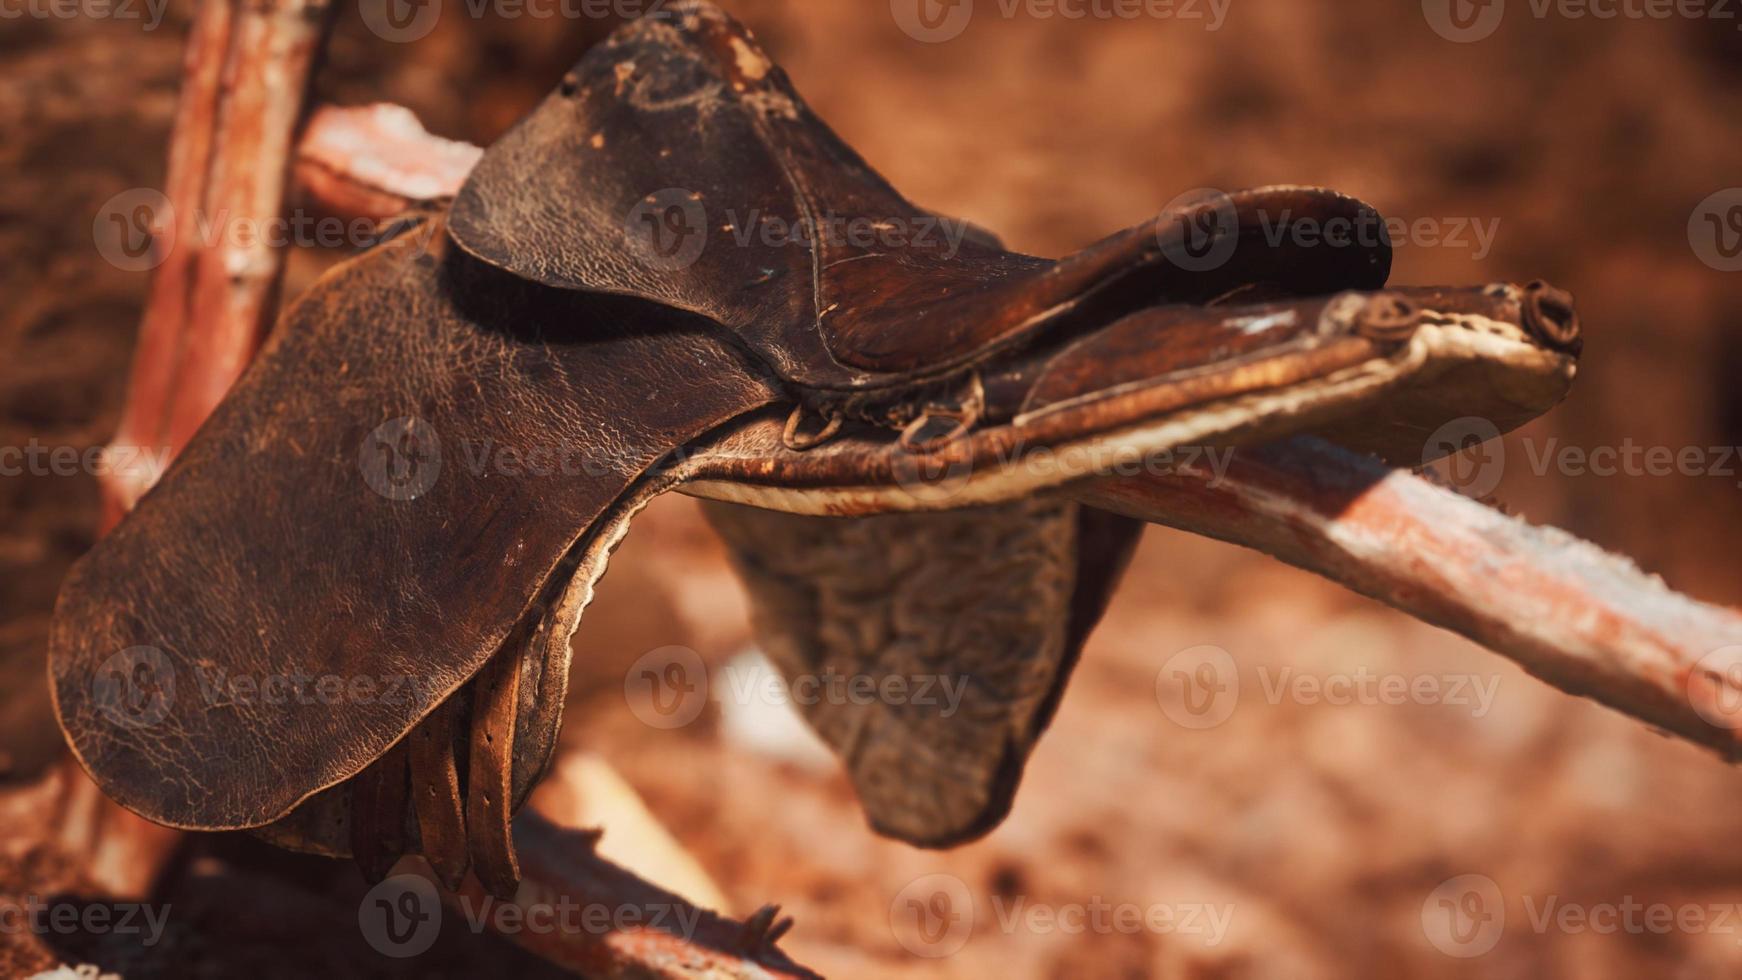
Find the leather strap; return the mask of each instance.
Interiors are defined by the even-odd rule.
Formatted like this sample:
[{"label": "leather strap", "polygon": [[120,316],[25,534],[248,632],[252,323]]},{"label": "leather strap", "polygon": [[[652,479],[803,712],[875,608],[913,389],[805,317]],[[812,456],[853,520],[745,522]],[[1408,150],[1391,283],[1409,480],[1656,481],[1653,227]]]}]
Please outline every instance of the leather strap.
[{"label": "leather strap", "polygon": [[411,790],[422,852],[442,882],[451,890],[457,890],[470,866],[465,805],[461,795],[455,752],[455,731],[456,699],[449,699],[436,707],[409,738]]},{"label": "leather strap", "polygon": [[467,801],[467,838],[479,883],[495,896],[511,899],[519,882],[519,868],[509,824],[513,814],[512,769],[521,666],[521,649],[516,646],[504,650],[489,661],[474,682]]}]

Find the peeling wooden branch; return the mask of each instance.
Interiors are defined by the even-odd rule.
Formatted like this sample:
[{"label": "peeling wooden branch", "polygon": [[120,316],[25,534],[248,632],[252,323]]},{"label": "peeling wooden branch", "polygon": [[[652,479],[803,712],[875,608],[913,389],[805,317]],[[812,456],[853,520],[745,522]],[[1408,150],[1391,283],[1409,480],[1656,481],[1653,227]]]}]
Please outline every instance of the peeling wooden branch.
[{"label": "peeling wooden branch", "polygon": [[1314,438],[1299,438],[1279,445],[1240,451],[1219,480],[1207,467],[1187,467],[1178,474],[1100,481],[1080,491],[1080,499],[1106,509],[1254,548],[1480,643],[1564,691],[1594,700],[1718,752],[1732,762],[1742,755],[1742,613],[1688,599],[1624,559],[1558,530],[1531,525],[1419,478]]},{"label": "peeling wooden branch", "polygon": [[296,181],[306,196],[334,217],[382,219],[404,211],[416,203],[452,196],[483,153],[471,144],[446,140],[430,135],[410,109],[386,103],[360,107],[323,107],[314,115],[297,150],[294,165]]},{"label": "peeling wooden branch", "polygon": [[[556,920],[564,928],[528,929],[516,918],[485,917],[485,921],[511,941],[551,964],[600,980],[814,980],[817,975],[791,962],[774,945],[791,924],[771,905],[742,922],[726,919],[646,882],[598,856],[594,849],[599,833],[562,829],[528,808],[513,821],[523,880],[515,904],[528,911],[528,922],[569,910]],[[490,908],[491,899],[473,878],[451,902],[464,901],[472,910]]]},{"label": "peeling wooden branch", "polygon": [[[330,0],[206,0],[199,8],[185,56],[183,86],[172,133],[165,192],[172,213],[152,216],[168,251],[152,278],[126,401],[112,446],[177,451],[201,424],[249,362],[270,325],[283,266],[282,244],[265,232],[283,215],[290,156],[304,112],[309,82],[330,22]],[[149,487],[150,474],[136,467],[116,467],[121,473],[104,480],[104,529],[113,525]]]},{"label": "peeling wooden branch", "polygon": [[[1237,452],[1230,470],[1219,477],[1204,468],[1187,467],[1176,474],[1090,481],[1074,490],[1081,500],[1103,508],[1254,548],[1483,644],[1564,691],[1599,701],[1642,721],[1718,751],[1728,760],[1742,755],[1742,614],[1682,597],[1629,562],[1557,530],[1534,527],[1409,474],[1315,439],[1302,438],[1281,445]],[[372,118],[328,108],[316,115],[305,151],[335,175],[355,171],[396,202],[452,196],[464,173],[439,188],[423,183],[383,186],[397,159],[420,160],[432,155],[410,141],[403,123],[375,106]],[[321,133],[343,128],[343,145],[358,155],[348,160],[328,149],[340,142]],[[392,121],[376,138],[366,130],[373,117]]]}]

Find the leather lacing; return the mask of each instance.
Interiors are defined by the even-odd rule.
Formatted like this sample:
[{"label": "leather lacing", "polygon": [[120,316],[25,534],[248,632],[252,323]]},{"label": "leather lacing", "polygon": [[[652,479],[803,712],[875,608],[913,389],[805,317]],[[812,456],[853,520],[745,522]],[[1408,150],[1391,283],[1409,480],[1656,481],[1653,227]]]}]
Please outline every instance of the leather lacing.
[{"label": "leather lacing", "polygon": [[[838,435],[847,421],[855,421],[898,432],[897,444],[909,453],[932,453],[971,432],[985,415],[986,399],[982,378],[977,371],[891,394],[888,390],[857,394],[819,406],[796,404],[788,418],[781,437],[785,448],[799,453],[821,446]],[[813,412],[824,420],[815,431],[806,431],[805,421]]]}]

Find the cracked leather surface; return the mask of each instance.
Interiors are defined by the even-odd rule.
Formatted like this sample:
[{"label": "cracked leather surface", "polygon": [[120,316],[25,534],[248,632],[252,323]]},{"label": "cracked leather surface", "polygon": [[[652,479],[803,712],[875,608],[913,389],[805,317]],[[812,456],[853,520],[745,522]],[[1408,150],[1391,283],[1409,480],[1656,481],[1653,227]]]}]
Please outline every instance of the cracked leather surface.
[{"label": "cracked leather surface", "polygon": [[[425,849],[452,880],[467,864],[499,895],[514,885],[507,819],[546,768],[560,725],[571,634],[631,516],[653,496],[674,488],[798,512],[712,509],[757,603],[759,627],[783,670],[960,679],[965,698],[948,718],[889,703],[811,710],[809,720],[841,751],[877,830],[936,847],[984,834],[1009,810],[1022,767],[1127,559],[1137,529],[1123,518],[1033,495],[1090,472],[1024,473],[1035,449],[1113,442],[1142,451],[1311,430],[1406,459],[1448,412],[1525,420],[1564,395],[1578,336],[1568,297],[1538,286],[1364,294],[1385,282],[1391,254],[1384,242],[1311,248],[1289,233],[1289,221],[1374,220],[1371,208],[1327,190],[1276,187],[1191,202],[1057,262],[1009,253],[975,234],[955,254],[834,242],[764,245],[740,221],[925,220],[809,111],[749,34],[709,3],[672,4],[675,19],[637,21],[589,54],[553,96],[487,154],[451,212],[333,271],[289,310],[264,352],[153,492],[67,578],[51,636],[52,686],[61,723],[80,760],[113,798],[153,820],[194,829],[254,828],[281,845],[356,858],[379,874],[398,853]],[[967,389],[977,413],[942,449],[910,454],[894,432]],[[797,406],[838,411],[831,441],[794,450],[779,423]],[[1192,269],[1198,245],[1232,248],[1218,264]]]},{"label": "cracked leather surface", "polygon": [[[842,759],[871,824],[878,832],[925,846],[949,847],[995,828],[1008,812],[1028,756],[1048,722],[1089,633],[1101,616],[1142,529],[1136,522],[1062,500],[1037,499],[941,513],[891,514],[859,519],[807,517],[714,502],[704,508],[753,599],[754,621],[767,654],[786,676],[801,714]],[[894,696],[863,699],[828,693],[827,685],[854,679],[900,684]]]},{"label": "cracked leather surface", "polygon": [[[1250,282],[1277,282],[1288,290],[1378,287],[1388,276],[1391,250],[1382,240],[1332,248],[1303,246],[1289,230],[1303,223],[1375,222],[1377,214],[1360,202],[1320,188],[1271,188],[1182,203],[1179,207],[1056,262],[1006,251],[977,235],[950,242],[929,213],[907,201],[813,114],[749,32],[708,3],[672,5],[669,17],[635,21],[587,54],[551,96],[489,150],[454,203],[451,230],[462,249],[524,278],[558,287],[640,296],[708,317],[737,332],[782,378],[808,388],[877,388],[966,365],[1094,303],[1203,302]],[[1230,238],[1227,258],[1214,264],[1176,263],[1199,234]],[[814,228],[808,239],[792,242],[782,232]]]},{"label": "cracked leather surface", "polygon": [[[412,234],[352,261],[326,278],[289,312],[263,354],[135,513],[74,568],[61,594],[53,640],[53,685],[62,722],[82,762],[115,799],[158,822],[201,829],[250,828],[279,818],[310,793],[355,775],[482,666],[546,592],[566,586],[551,575],[606,512],[667,452],[772,397],[770,389],[719,336],[649,307],[613,311],[580,294],[556,294],[480,272],[465,282],[473,320],[450,299],[458,275],[440,259],[439,236]],[[342,696],[252,696],[233,682],[281,677],[339,678]],[[392,458],[403,447],[370,441],[385,423],[397,435],[407,418],[419,419],[434,439],[415,449],[435,459]],[[580,472],[536,476],[527,467],[566,451],[579,453]],[[413,499],[394,499],[378,489],[394,474],[428,485]],[[141,665],[115,656],[137,648],[159,651]],[[375,685],[374,696],[352,693],[352,683]]]}]

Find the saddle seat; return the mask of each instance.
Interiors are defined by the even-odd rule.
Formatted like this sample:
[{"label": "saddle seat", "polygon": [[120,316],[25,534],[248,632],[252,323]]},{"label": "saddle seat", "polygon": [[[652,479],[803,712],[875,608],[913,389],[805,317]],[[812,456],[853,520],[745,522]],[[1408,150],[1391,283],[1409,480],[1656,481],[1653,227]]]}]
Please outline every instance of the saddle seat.
[{"label": "saddle seat", "polygon": [[[814,405],[840,404],[847,394],[916,385],[973,366],[1072,319],[1102,321],[1164,302],[1203,303],[1237,288],[1265,282],[1283,293],[1376,288],[1387,280],[1391,255],[1375,210],[1323,188],[1277,187],[1229,195],[1206,191],[1064,259],[1048,260],[1005,250],[990,236],[909,203],[814,114],[745,28],[708,4],[685,4],[631,24],[589,52],[551,96],[489,150],[451,207],[450,234],[465,252],[524,279],[563,289],[628,296],[699,315],[734,332],[799,398]],[[1296,229],[1360,228],[1372,233],[1343,247],[1309,247]]]}]

